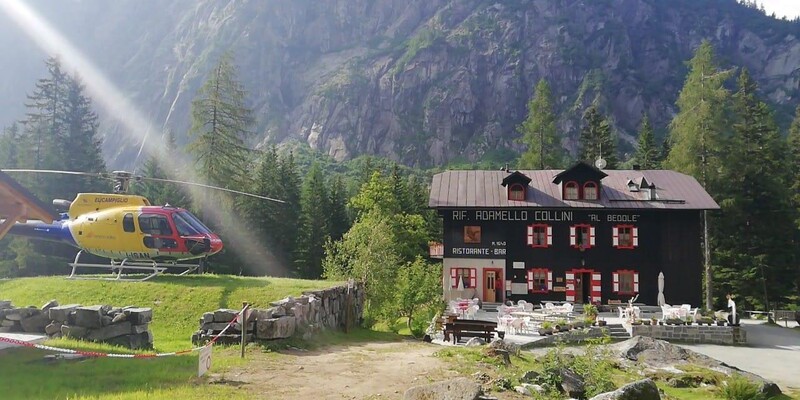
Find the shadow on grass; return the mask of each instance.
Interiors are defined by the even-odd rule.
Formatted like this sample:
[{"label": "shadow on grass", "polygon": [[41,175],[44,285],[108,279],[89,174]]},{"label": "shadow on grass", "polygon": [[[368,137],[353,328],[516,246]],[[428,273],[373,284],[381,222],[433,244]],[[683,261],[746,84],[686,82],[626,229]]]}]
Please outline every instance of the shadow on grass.
[{"label": "shadow on grass", "polygon": [[189,385],[200,380],[196,378],[197,370],[197,356],[181,356],[147,359],[91,358],[76,360],[60,360],[54,361],[43,359],[50,352],[34,349],[20,348],[4,350],[0,355],[0,376],[4,382],[20,384],[4,384],[2,398],[13,399],[91,397],[124,393],[146,389],[166,389]]}]

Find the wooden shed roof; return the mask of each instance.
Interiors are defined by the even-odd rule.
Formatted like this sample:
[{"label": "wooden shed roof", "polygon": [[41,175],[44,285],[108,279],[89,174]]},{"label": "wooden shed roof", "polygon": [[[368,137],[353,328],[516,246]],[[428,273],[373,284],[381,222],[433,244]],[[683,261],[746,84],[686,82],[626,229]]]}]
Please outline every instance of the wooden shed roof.
[{"label": "wooden shed roof", "polygon": [[[506,171],[466,170],[440,172],[433,177],[429,199],[429,207],[434,208],[508,208],[598,208],[621,209],[665,209],[704,210],[719,209],[719,206],[693,177],[673,171],[665,170],[602,170],[607,176],[601,180],[600,200],[595,201],[581,200],[562,200],[560,185],[552,182],[563,170],[524,170],[518,171],[531,179],[525,201],[508,200],[507,189],[500,184],[511,173]],[[641,181],[642,178],[656,186],[656,200],[648,200],[645,187],[636,193],[627,188],[630,181]]]},{"label": "wooden shed roof", "polygon": [[0,170],[0,219],[4,219],[13,218],[19,221],[30,220],[40,220],[51,224],[56,217],[49,207],[43,203],[30,192],[5,173]]}]

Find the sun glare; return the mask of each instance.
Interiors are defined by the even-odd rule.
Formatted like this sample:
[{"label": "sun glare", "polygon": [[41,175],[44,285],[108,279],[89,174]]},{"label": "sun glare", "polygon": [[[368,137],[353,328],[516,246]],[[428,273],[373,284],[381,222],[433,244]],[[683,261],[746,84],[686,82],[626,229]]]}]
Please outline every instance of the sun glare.
[{"label": "sun glare", "polygon": [[[149,132],[160,132],[142,112],[79,50],[37,13],[21,0],[1,0],[0,9],[48,55],[57,55],[65,68],[79,76],[92,100],[103,109],[108,117],[117,121],[122,125],[120,131],[141,145],[146,153],[160,155],[160,160],[168,171],[182,171],[181,176],[172,176],[169,178],[204,183],[197,175],[183,166],[192,165],[191,161],[181,154],[170,154],[165,156],[160,150],[167,147],[162,135],[148,135]],[[262,247],[252,236],[245,233],[247,229],[241,220],[234,215],[221,214],[222,210],[213,204],[202,204],[210,196],[204,196],[200,188],[188,187],[190,194],[195,201],[200,201],[202,208],[211,213],[213,218],[220,221],[230,221],[241,230],[226,230],[227,238],[224,245],[236,248],[247,263],[253,266],[259,266],[258,271],[269,275],[286,275],[285,269],[279,265],[269,250]]]}]

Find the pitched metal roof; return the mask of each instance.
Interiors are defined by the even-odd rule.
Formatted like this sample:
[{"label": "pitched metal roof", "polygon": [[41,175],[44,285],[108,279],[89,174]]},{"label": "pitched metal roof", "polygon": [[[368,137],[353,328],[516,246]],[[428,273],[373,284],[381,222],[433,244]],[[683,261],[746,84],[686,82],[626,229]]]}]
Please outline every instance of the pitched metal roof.
[{"label": "pitched metal roof", "polygon": [[[598,208],[621,209],[669,209],[702,210],[719,209],[719,206],[693,177],[673,171],[665,170],[602,170],[608,176],[601,180],[600,200],[595,201],[583,200],[562,200],[560,185],[552,182],[563,170],[524,170],[518,171],[531,179],[527,192],[525,201],[508,200],[507,189],[500,184],[510,173],[505,171],[465,170],[444,172],[434,175],[429,196],[429,207],[434,208],[456,207],[495,208],[513,207],[524,208]],[[637,192],[631,192],[627,185],[630,180],[639,181],[643,178],[656,186],[656,201],[648,200],[648,189],[642,188]]]}]

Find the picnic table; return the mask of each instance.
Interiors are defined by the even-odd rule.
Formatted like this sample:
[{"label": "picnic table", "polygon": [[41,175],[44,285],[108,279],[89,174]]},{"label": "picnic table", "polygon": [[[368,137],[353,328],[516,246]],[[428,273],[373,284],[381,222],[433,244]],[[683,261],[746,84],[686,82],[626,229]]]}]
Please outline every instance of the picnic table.
[{"label": "picnic table", "polygon": [[452,334],[453,344],[458,343],[462,337],[480,337],[489,342],[497,331],[497,322],[490,321],[457,319],[452,322],[445,323],[444,336],[445,341],[449,341]]}]

